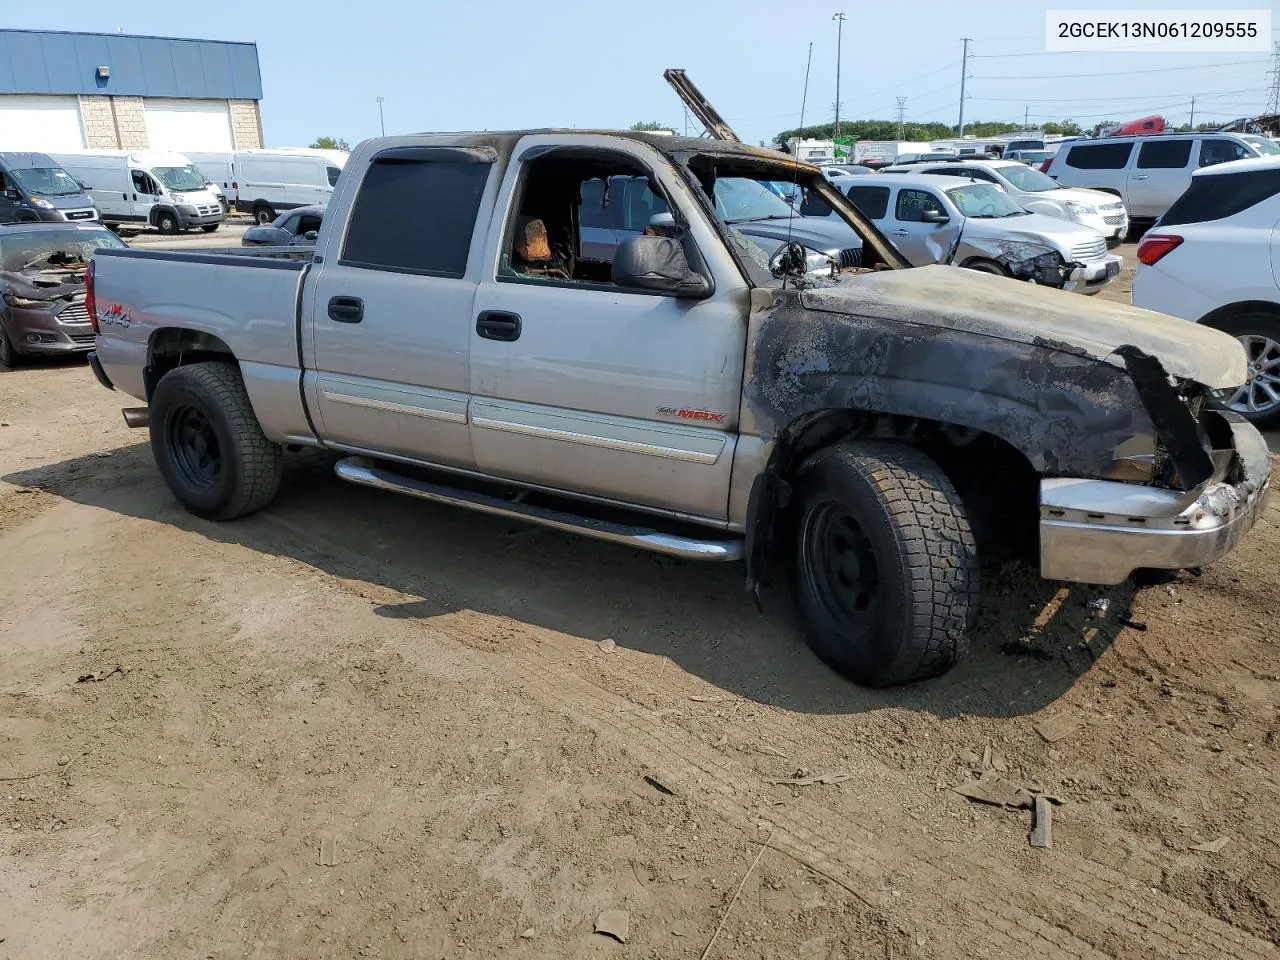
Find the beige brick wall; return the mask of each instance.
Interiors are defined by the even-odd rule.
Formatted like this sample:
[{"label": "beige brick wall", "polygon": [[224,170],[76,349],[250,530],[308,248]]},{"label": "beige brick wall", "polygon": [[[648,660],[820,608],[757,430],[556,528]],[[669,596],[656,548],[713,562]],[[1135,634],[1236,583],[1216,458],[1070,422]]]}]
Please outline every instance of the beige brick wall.
[{"label": "beige brick wall", "polygon": [[258,102],[253,100],[229,100],[229,106],[234,148],[239,149],[257,149],[263,146],[261,122]]},{"label": "beige brick wall", "polygon": [[79,103],[81,120],[84,131],[86,148],[117,148],[118,144],[114,118],[109,97],[103,96],[80,96]]},{"label": "beige brick wall", "polygon": [[144,149],[149,146],[142,97],[112,97],[111,101],[115,114],[116,127],[119,138],[119,147],[125,149]]}]

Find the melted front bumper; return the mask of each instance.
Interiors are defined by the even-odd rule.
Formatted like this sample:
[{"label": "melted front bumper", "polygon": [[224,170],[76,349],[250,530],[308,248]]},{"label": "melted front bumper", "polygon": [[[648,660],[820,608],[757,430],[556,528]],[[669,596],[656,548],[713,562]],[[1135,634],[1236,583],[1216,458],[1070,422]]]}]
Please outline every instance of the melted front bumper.
[{"label": "melted front bumper", "polygon": [[1110,481],[1055,477],[1041,481],[1040,532],[1041,575],[1049,579],[1101,584],[1119,584],[1140,568],[1173,570],[1204,566],[1231,552],[1267,508],[1270,491],[1270,460],[1265,441],[1253,426],[1235,418],[1230,423],[1238,468],[1235,480],[1210,482],[1196,497],[1184,492]]}]

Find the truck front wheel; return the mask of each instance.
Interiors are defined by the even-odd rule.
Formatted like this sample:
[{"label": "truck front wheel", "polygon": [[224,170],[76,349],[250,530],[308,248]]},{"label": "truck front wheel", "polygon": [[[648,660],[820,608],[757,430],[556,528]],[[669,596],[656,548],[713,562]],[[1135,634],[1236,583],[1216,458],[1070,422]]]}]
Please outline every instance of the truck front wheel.
[{"label": "truck front wheel", "polygon": [[239,371],[233,364],[222,362],[203,362],[178,367],[165,374],[157,385],[150,402],[150,441],[157,464],[173,494],[189,512],[208,519],[230,520],[256,512],[269,504],[278,490],[282,471],[282,449],[265,437],[253,411]]},{"label": "truck front wheel", "polygon": [[802,465],[794,481],[790,574],[792,591],[810,646],[826,662],[858,684],[879,687],[919,680],[945,672],[968,650],[966,628],[978,597],[978,567],[973,535],[961,501],[949,479],[931,458],[917,449],[897,443],[876,441],[838,444],[820,451]]}]

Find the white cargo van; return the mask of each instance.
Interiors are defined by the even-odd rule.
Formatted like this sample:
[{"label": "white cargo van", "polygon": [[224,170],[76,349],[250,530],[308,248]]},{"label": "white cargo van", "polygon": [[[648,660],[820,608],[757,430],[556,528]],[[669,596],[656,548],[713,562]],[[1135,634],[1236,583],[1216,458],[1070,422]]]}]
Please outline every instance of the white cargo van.
[{"label": "white cargo van", "polygon": [[206,232],[214,232],[226,217],[218,198],[206,187],[206,177],[182,154],[163,151],[88,150],[51,155],[63,168],[81,183],[98,208],[101,220],[109,225],[151,225],[166,233],[176,233],[197,226]]},{"label": "white cargo van", "polygon": [[234,203],[235,191],[233,187],[234,180],[233,165],[234,153],[230,151],[221,152],[189,152],[185,154],[196,167],[217,190],[226,210]]},{"label": "white cargo van", "polygon": [[274,220],[279,212],[297,207],[327,203],[341,172],[341,164],[323,152],[292,148],[236,151],[233,161],[233,189],[236,208],[243,213],[251,213],[259,223],[266,224]]}]

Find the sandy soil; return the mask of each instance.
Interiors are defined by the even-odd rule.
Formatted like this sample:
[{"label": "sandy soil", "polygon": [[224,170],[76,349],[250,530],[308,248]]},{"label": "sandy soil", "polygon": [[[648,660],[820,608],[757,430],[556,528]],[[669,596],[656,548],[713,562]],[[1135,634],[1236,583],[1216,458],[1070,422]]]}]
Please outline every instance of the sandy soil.
[{"label": "sandy soil", "polygon": [[[317,458],[294,457],[287,485],[270,511],[235,524],[207,524],[180,511],[155,471],[144,434],[124,428],[113,396],[77,361],[0,374],[0,958],[466,957],[699,958],[723,920],[709,956],[726,958],[1275,957],[1280,939],[1280,752],[1277,505],[1235,555],[1201,575],[1143,589],[1062,589],[1017,566],[989,569],[972,655],[944,679],[891,691],[864,691],[835,678],[803,646],[781,587],[765,591],[763,615],[743,593],[740,569],[697,566],[342,485]],[[988,766],[1057,797],[1052,850],[1029,847],[1030,812],[977,805],[952,791]],[[627,944],[592,931],[606,909],[627,911]],[[824,775],[829,782],[800,786],[768,782]]]}]

